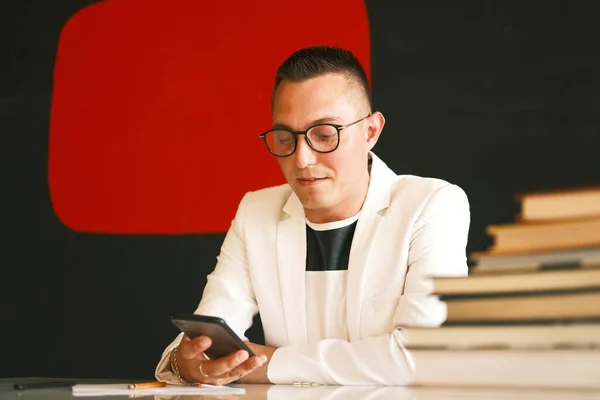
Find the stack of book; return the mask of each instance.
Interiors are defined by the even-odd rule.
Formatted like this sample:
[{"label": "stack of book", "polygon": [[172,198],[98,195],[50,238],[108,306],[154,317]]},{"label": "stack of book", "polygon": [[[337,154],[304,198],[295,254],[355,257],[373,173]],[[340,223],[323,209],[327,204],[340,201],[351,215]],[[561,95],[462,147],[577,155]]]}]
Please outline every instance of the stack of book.
[{"label": "stack of book", "polygon": [[600,263],[600,188],[583,188],[577,189],[523,194],[518,197],[521,207],[521,212],[516,223],[488,226],[487,233],[494,238],[494,243],[487,252],[473,254],[471,258],[475,261],[474,273],[501,269],[520,268],[543,268],[577,266]]},{"label": "stack of book", "polygon": [[477,262],[468,278],[433,278],[434,294],[447,305],[447,320],[440,328],[408,328],[402,331],[407,346],[414,358],[416,369],[416,385],[450,385],[600,389],[600,188],[585,189],[521,195],[522,212],[518,223],[489,227],[488,231],[494,238],[494,245],[486,252],[473,255]]}]

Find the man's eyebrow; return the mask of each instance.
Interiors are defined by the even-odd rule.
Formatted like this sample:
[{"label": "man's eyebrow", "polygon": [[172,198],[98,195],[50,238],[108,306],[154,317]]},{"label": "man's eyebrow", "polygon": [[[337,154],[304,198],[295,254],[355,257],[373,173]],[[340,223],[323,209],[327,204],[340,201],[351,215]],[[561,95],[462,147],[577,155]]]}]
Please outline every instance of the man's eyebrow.
[{"label": "man's eyebrow", "polygon": [[[335,124],[339,124],[340,122],[339,118],[335,117],[324,117],[312,121],[305,127],[307,128],[315,125],[328,123]],[[291,127],[285,124],[281,123],[275,123],[272,125],[272,129],[284,129],[292,131],[295,131]]]},{"label": "man's eyebrow", "polygon": [[325,117],[312,121],[310,125],[310,126],[318,124],[329,123],[335,124],[340,122],[340,119],[336,117]]},{"label": "man's eyebrow", "polygon": [[282,123],[274,123],[271,128],[272,129],[283,129],[291,131],[293,131],[294,130],[290,127]]}]

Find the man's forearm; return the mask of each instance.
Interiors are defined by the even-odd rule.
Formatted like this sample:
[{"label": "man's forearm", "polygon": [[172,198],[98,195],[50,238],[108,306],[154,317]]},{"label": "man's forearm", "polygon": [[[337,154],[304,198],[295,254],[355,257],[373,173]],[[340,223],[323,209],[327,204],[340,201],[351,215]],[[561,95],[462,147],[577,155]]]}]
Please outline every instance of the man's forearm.
[{"label": "man's forearm", "polygon": [[263,365],[246,375],[239,379],[237,382],[242,383],[265,384],[271,383],[268,377],[267,373],[271,358],[276,349],[272,347],[246,342],[248,346],[257,356],[264,355],[267,357],[267,361]]}]

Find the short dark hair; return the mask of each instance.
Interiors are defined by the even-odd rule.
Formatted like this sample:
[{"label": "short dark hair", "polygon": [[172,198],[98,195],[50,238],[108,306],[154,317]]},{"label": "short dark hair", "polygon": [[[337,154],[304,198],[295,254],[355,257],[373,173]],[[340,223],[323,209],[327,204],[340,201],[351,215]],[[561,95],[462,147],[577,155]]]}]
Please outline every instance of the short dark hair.
[{"label": "short dark hair", "polygon": [[360,62],[351,51],[342,48],[329,46],[316,46],[300,49],[289,56],[277,70],[272,99],[274,100],[275,93],[281,81],[286,80],[294,82],[300,82],[329,73],[342,73],[347,75],[358,83],[363,90],[366,99],[370,109],[372,106],[371,91],[366,73]]}]

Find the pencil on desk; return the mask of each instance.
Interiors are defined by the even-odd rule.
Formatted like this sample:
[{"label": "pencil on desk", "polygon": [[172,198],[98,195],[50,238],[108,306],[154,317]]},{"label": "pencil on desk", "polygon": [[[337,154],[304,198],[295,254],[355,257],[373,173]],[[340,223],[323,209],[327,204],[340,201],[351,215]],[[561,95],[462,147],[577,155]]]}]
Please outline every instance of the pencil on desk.
[{"label": "pencil on desk", "polygon": [[130,384],[128,385],[128,389],[143,389],[156,388],[165,387],[167,383],[163,382],[148,382],[144,383],[138,383]]}]

